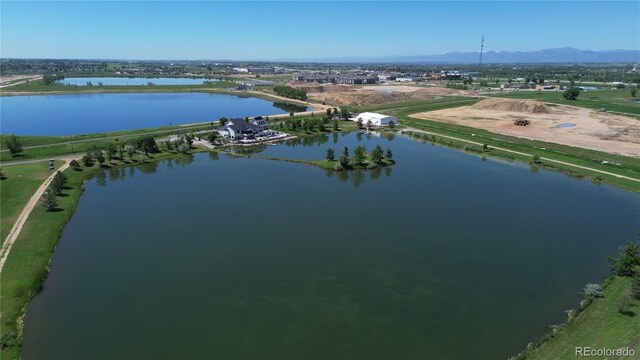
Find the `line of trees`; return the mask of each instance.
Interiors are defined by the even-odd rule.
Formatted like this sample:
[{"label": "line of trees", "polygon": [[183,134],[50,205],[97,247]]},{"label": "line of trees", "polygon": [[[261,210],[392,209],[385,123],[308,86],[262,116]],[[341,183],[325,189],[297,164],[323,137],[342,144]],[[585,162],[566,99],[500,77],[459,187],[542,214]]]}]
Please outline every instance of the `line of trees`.
[{"label": "line of trees", "polygon": [[[102,166],[106,161],[110,163],[116,158],[122,161],[125,161],[125,154],[127,154],[130,161],[139,152],[143,161],[149,154],[158,153],[160,152],[158,145],[153,136],[148,135],[135,138],[125,143],[121,143],[118,145],[111,143],[102,148],[95,146],[84,155],[81,159],[84,166],[89,167],[93,166],[96,161]],[[71,166],[75,169],[78,169],[78,167]]]},{"label": "line of trees", "polygon": [[62,192],[66,186],[68,179],[66,175],[60,171],[57,171],[52,180],[50,184],[41,197],[40,200],[41,205],[48,211],[54,211],[58,206],[58,202],[57,197],[62,195]]},{"label": "line of trees", "polygon": [[284,85],[276,85],[273,89],[277,95],[282,96],[289,98],[306,101],[307,99],[307,91],[304,89],[299,89]]},{"label": "line of trees", "polygon": [[[385,159],[389,160],[393,160],[393,152],[388,147],[385,152],[379,144],[368,155],[365,146],[359,145],[355,147],[352,158],[349,155],[349,148],[345,145],[339,159],[339,165],[343,168],[349,168],[350,164],[359,165],[366,165],[368,156],[372,162],[378,165],[383,163]],[[333,148],[327,148],[325,156],[327,161],[335,161],[335,152]]]}]

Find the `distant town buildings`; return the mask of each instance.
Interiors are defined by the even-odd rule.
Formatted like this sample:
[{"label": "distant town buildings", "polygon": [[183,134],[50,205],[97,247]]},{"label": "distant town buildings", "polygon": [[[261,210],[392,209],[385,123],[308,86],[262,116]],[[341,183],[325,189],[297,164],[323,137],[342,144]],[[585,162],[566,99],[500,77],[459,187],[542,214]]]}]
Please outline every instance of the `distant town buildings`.
[{"label": "distant town buildings", "polygon": [[253,74],[271,74],[275,73],[275,69],[274,67],[264,66],[251,66],[253,67],[248,67],[248,72],[249,72]]},{"label": "distant town buildings", "polygon": [[377,81],[377,76],[369,75],[338,75],[336,78],[336,82],[340,84],[373,84]]}]

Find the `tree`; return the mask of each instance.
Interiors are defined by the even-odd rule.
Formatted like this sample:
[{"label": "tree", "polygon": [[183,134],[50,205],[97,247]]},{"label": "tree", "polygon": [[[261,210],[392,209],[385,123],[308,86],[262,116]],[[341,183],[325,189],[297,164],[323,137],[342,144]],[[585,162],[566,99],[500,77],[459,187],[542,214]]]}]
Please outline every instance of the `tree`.
[{"label": "tree", "polygon": [[48,211],[51,211],[57,208],[58,204],[58,203],[55,192],[50,188],[48,188],[43,194],[40,199],[40,202],[44,208]]},{"label": "tree", "polygon": [[637,87],[631,87],[630,89],[630,93],[633,98],[635,98],[637,93]]},{"label": "tree", "polygon": [[357,121],[357,125],[358,129],[362,129],[363,127],[363,120],[360,118],[358,118]]},{"label": "tree", "polygon": [[343,155],[342,155],[339,160],[341,166],[346,169],[348,167],[349,163],[349,158],[347,156]]},{"label": "tree", "polygon": [[58,171],[57,171],[52,180],[50,185],[50,189],[58,196],[63,193],[62,192],[68,180],[66,176],[62,172]]},{"label": "tree", "polygon": [[99,151],[96,157],[97,161],[102,165],[105,161],[106,160],[102,152],[100,151]]},{"label": "tree", "polygon": [[0,180],[5,180],[6,178],[6,177],[3,170],[0,167]]},{"label": "tree", "polygon": [[20,153],[23,152],[23,148],[21,142],[18,138],[18,137],[12,134],[9,137],[6,141],[6,145],[10,152],[12,156],[15,156]]},{"label": "tree", "polygon": [[366,159],[366,150],[364,146],[360,145],[356,147],[354,151],[354,162],[358,164],[364,163]]},{"label": "tree", "polygon": [[117,148],[115,144],[111,143],[107,145],[106,150],[107,158],[109,162],[111,162],[115,155],[117,151]]},{"label": "tree", "polygon": [[228,122],[228,118],[224,117],[221,117],[219,120],[220,126],[226,126],[224,125]]},{"label": "tree", "polygon": [[345,107],[340,108],[341,116],[344,120],[348,120],[348,119],[350,115],[350,111]]},{"label": "tree", "polygon": [[610,257],[607,259],[611,266],[612,270],[616,275],[623,276],[633,276],[635,273],[635,267],[640,265],[640,244],[638,243],[628,242],[621,247],[620,247],[618,255],[616,258]]},{"label": "tree", "polygon": [[371,151],[371,156],[372,160],[376,163],[381,163],[383,160],[383,151],[380,145],[376,145],[376,146],[372,152]]},{"label": "tree", "polygon": [[70,161],[70,167],[75,170],[79,170],[80,169],[80,165],[78,161],[74,159]]},{"label": "tree", "polygon": [[534,154],[532,157],[532,163],[537,164],[541,163],[541,159],[539,155],[538,154]]},{"label": "tree", "polygon": [[339,129],[338,125],[338,121],[337,120],[333,120],[333,123],[332,128],[334,131],[338,131]]},{"label": "tree", "polygon": [[335,159],[335,153],[333,149],[332,148],[328,148],[326,152],[326,159],[329,161],[334,161]]},{"label": "tree", "polygon": [[393,153],[391,149],[389,148],[388,147],[385,154],[385,158],[389,160],[392,160],[393,156]]},{"label": "tree", "polygon": [[92,152],[88,152],[81,159],[85,167],[89,167],[93,166],[93,157],[91,153]]},{"label": "tree", "polygon": [[394,130],[395,128],[395,124],[396,126],[395,122],[391,121],[389,121],[388,126],[391,130]]},{"label": "tree", "polygon": [[566,100],[568,100],[572,101],[577,100],[578,96],[579,96],[581,91],[579,88],[575,87],[570,87],[564,91],[563,96]]},{"label": "tree", "polygon": [[344,156],[348,158],[349,156],[349,150],[347,146],[346,145],[343,149],[342,156]]},{"label": "tree", "polygon": [[128,146],[127,149],[127,153],[130,160],[133,160],[133,155],[135,154],[135,150],[132,146]]},{"label": "tree", "polygon": [[331,108],[327,108],[326,110],[326,114],[327,116],[331,116],[332,110]]}]

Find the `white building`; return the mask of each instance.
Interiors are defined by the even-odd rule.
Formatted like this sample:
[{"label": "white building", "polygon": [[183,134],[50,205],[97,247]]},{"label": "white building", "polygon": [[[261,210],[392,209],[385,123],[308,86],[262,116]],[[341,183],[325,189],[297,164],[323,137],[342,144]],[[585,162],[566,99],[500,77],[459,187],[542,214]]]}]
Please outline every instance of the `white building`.
[{"label": "white building", "polygon": [[243,119],[232,119],[227,122],[224,127],[220,128],[217,132],[223,137],[234,140],[244,140],[273,135],[274,132],[270,130],[264,125],[257,125],[261,120],[264,121],[260,116],[260,120],[252,120],[252,122],[248,122]]},{"label": "white building", "polygon": [[396,125],[399,125],[397,117],[376,113],[364,112],[350,119],[357,122],[362,119],[362,124],[366,126],[368,125],[377,126],[389,126],[389,123],[392,122]]}]

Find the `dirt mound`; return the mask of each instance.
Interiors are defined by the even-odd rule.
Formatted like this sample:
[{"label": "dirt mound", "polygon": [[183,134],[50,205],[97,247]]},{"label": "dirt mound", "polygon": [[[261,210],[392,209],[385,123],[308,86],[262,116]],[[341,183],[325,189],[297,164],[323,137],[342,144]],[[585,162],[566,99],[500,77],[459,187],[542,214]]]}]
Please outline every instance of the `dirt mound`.
[{"label": "dirt mound", "polygon": [[548,114],[552,112],[548,106],[538,101],[533,100],[505,99],[485,99],[471,106],[473,109],[480,110],[492,110],[514,112],[519,112],[539,114]]}]

